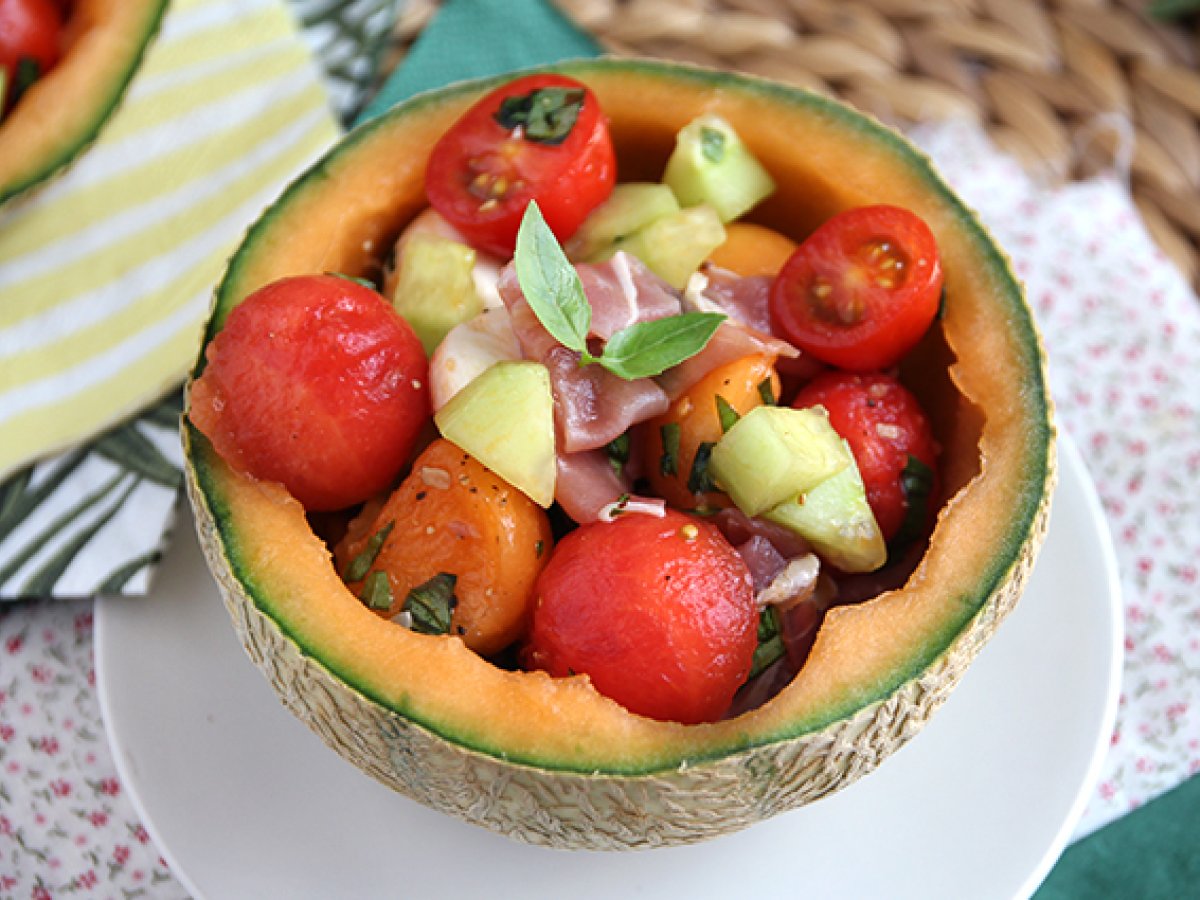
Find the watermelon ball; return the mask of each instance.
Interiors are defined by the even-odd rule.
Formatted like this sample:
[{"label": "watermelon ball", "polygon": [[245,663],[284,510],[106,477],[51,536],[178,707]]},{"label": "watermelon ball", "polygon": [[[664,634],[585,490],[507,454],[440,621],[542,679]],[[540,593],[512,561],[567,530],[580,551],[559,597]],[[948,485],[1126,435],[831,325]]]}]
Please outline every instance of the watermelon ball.
[{"label": "watermelon ball", "polygon": [[191,385],[189,418],[229,464],[260,479],[280,482],[308,511],[336,510],[359,503],[390,486],[410,456],[421,429],[431,416],[426,355],[410,326],[379,293],[356,281],[333,275],[309,275],[280,279],[252,293],[231,311],[223,327],[208,346],[202,375]]},{"label": "watermelon ball", "polygon": [[635,713],[652,718],[690,724],[720,719],[749,673],[757,641],[758,614],[750,575],[744,561],[713,524],[669,509],[663,517],[631,513],[609,522],[585,523],[557,544],[535,587],[535,609],[523,663],[556,676],[587,674],[596,690]]}]

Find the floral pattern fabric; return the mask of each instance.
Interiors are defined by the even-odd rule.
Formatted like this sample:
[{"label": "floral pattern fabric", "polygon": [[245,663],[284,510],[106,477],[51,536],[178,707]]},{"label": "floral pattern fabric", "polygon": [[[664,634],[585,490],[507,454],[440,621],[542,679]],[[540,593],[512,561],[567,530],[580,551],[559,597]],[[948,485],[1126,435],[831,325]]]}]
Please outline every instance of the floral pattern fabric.
[{"label": "floral pattern fabric", "polygon": [[1200,592],[1200,301],[1148,236],[1122,182],[1115,176],[1041,190],[1014,162],[998,154],[974,128],[957,126],[924,129],[916,136],[1011,257],[1044,334],[1058,418],[1078,444],[1103,505],[1115,546],[1125,607],[1124,673],[1116,727],[1099,784],[1077,832],[1087,833],[1162,793],[1200,770]]}]

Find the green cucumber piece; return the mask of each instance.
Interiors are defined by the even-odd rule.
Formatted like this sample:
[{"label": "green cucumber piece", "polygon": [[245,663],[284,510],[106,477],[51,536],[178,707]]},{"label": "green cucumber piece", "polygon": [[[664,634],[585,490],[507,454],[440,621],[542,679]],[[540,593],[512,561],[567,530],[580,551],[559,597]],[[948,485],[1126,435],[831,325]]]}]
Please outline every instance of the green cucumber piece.
[{"label": "green cucumber piece", "polygon": [[484,309],[474,282],[475,251],[468,246],[440,236],[422,233],[413,235],[404,243],[399,262],[399,278],[392,297],[393,306],[409,322],[428,355],[432,353],[451,329],[479,314]]},{"label": "green cucumber piece", "polygon": [[883,565],[888,557],[886,545],[866,498],[863,482],[848,445],[844,446],[851,463],[837,473],[809,490],[782,503],[766,512],[764,518],[788,528],[807,540],[821,557],[845,572],[853,573],[873,571]]},{"label": "green cucumber piece", "polygon": [[774,191],[775,183],[767,171],[753,156],[729,123],[715,115],[705,114],[692,121],[678,132],[675,148],[667,163],[663,179],[684,207],[707,203],[715,209],[723,222],[729,222],[741,216]]},{"label": "green cucumber piece", "polygon": [[831,426],[824,408],[795,409],[788,407],[761,406],[753,409],[733,424],[712,449],[708,471],[713,481],[728,494],[740,510],[749,516],[758,515],[828,479],[853,461],[845,452],[843,440]]},{"label": "green cucumber piece", "polygon": [[556,483],[555,438],[552,395],[548,370],[542,364],[530,361],[503,361],[493,365],[454,395],[433,417],[443,436],[544,508],[553,503]]},{"label": "green cucumber piece", "polygon": [[613,250],[623,250],[636,256],[653,272],[676,289],[682,290],[692,275],[708,257],[725,239],[725,231],[719,216],[711,206],[700,205],[658,218],[643,228],[614,244]]},{"label": "green cucumber piece", "polygon": [[588,262],[599,261],[610,257],[621,240],[662,217],[676,213],[681,209],[670,187],[657,183],[632,182],[617,185],[607,199],[592,211],[564,248],[570,260]]}]

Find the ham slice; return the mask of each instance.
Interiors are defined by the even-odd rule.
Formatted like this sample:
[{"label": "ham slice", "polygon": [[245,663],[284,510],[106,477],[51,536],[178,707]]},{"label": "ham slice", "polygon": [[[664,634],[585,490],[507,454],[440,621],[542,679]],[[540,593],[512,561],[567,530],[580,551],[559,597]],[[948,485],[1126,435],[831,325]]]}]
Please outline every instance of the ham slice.
[{"label": "ham slice", "polygon": [[557,460],[556,500],[567,515],[580,524],[611,519],[615,506],[620,508],[619,514],[648,514],[662,516],[666,504],[659,498],[645,498],[630,494],[631,487],[628,480],[617,474],[604,451],[592,450],[578,453],[559,453]]},{"label": "ham slice", "polygon": [[[556,419],[561,448],[568,453],[599,449],[625,432],[631,425],[664,413],[670,404],[666,393],[651,379],[626,380],[597,365],[580,366],[580,354],[563,346],[546,331],[524,298],[511,265],[502,272],[499,284],[500,295],[509,309],[512,326],[525,358],[542,362],[549,371],[556,407]],[[590,285],[604,314],[593,318],[607,329],[629,314],[621,311],[623,291],[617,283],[618,274],[610,274],[605,278],[601,265],[580,268],[586,271],[585,290]],[[656,317],[671,315],[661,297],[647,289],[647,295],[652,304],[647,314]],[[649,275],[643,270],[638,276]]]},{"label": "ham slice", "polygon": [[768,276],[742,277],[728,270],[706,264],[688,286],[684,301],[689,307],[722,312],[729,316],[732,321],[766,335],[771,334],[772,328],[769,307],[769,297],[772,278]]},{"label": "ham slice", "polygon": [[749,329],[728,320],[720,325],[709,342],[701,352],[654,379],[672,401],[714,369],[738,359],[754,355],[793,357],[798,356],[798,350],[785,342]]},{"label": "ham slice", "polygon": [[730,543],[736,547],[746,542],[756,535],[765,538],[786,561],[811,553],[811,548],[807,541],[788,528],[758,517],[749,517],[733,506],[719,510],[710,518]]}]

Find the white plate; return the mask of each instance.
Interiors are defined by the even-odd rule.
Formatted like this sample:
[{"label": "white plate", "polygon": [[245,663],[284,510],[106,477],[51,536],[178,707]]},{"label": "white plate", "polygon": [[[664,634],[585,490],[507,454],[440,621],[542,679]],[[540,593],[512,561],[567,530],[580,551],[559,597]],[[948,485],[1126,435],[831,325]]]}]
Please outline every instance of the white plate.
[{"label": "white plate", "polygon": [[694,846],[622,854],[554,851],[531,847],[426,809],[375,783],[328,749],[282,707],[239,645],[189,528],[166,560],[152,598],[101,600],[96,615],[96,676],[108,734],[123,782],[173,872],[199,898],[442,897],[688,897],[778,896],[1007,899],[1029,895],[1039,884],[1069,839],[1097,773],[1115,715],[1120,665],[1119,588],[1111,546],[1094,492],[1074,446],[1062,441],[1060,485],[1044,550],[1024,599],[929,726],[875,773],[830,798],[725,838]]}]

